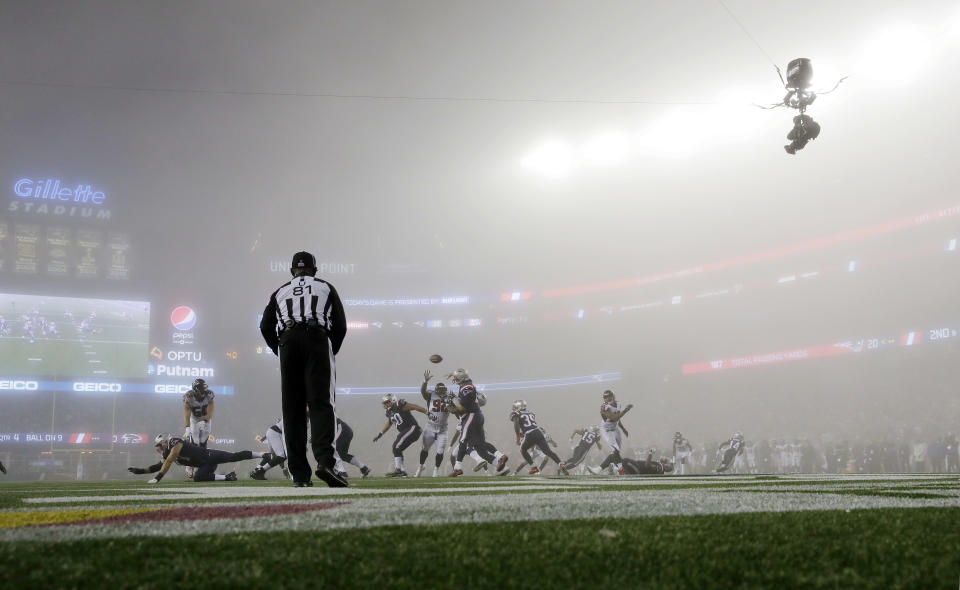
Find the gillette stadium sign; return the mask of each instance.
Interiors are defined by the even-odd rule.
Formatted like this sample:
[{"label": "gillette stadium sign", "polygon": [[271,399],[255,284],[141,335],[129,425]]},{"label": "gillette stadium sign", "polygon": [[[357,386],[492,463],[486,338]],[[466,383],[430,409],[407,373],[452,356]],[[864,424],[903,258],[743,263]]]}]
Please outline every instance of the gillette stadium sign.
[{"label": "gillette stadium sign", "polygon": [[89,218],[100,220],[108,220],[112,217],[110,210],[106,208],[107,195],[103,190],[88,184],[75,184],[64,182],[57,178],[35,178],[23,177],[15,180],[12,187],[15,198],[8,206],[8,211],[15,213],[20,212],[29,214]]}]

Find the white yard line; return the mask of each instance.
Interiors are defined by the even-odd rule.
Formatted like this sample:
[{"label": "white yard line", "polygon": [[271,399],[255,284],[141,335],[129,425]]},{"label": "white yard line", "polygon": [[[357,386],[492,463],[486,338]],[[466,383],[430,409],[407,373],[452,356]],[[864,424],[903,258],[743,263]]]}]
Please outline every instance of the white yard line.
[{"label": "white yard line", "polygon": [[[713,489],[641,490],[608,489],[570,493],[488,494],[451,496],[438,502],[436,497],[407,496],[401,499],[370,497],[346,499],[346,504],[325,510],[263,518],[225,519],[202,521],[144,522],[113,525],[26,527],[0,530],[0,541],[11,542],[29,540],[58,541],[89,538],[139,536],[167,536],[211,533],[216,534],[241,532],[298,531],[362,528],[396,525],[439,525],[461,523],[506,522],[638,517],[822,510],[841,510],[939,506],[960,507],[960,498],[914,499],[830,494],[786,493],[717,493]],[[299,501],[322,497],[333,499],[329,494],[305,496],[300,494]]]}]

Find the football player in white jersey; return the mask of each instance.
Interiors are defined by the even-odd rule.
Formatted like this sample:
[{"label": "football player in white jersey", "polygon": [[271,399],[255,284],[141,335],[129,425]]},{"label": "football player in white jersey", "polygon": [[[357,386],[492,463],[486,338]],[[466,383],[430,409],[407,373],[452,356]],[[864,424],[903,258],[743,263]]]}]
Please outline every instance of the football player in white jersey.
[{"label": "football player in white jersey", "polygon": [[692,468],[692,455],[693,447],[685,437],[678,431],[674,435],[673,443],[675,472],[680,475],[686,475]]},{"label": "football player in white jersey", "polygon": [[591,473],[598,474],[612,464],[620,475],[624,473],[620,451],[621,445],[620,429],[629,436],[627,431],[620,422],[623,416],[633,408],[631,403],[622,409],[612,390],[605,390],[602,395],[602,403],[600,411],[602,422],[600,431],[604,442],[611,448],[611,453],[604,460],[599,467],[588,467]]},{"label": "football player in white jersey", "polygon": [[419,477],[424,470],[430,449],[436,445],[435,458],[435,466],[433,472],[433,477],[439,477],[439,473],[448,441],[448,425],[449,415],[448,406],[452,399],[452,392],[448,391],[444,383],[440,381],[431,391],[427,387],[428,383],[433,376],[428,369],[424,374],[424,380],[421,386],[420,391],[429,412],[422,438],[423,444],[420,454],[420,463],[414,477]]},{"label": "football player in white jersey", "polygon": [[268,445],[270,457],[265,456],[261,459],[261,463],[248,475],[253,479],[260,480],[266,480],[266,471],[275,466],[281,466],[284,477],[289,479],[289,473],[285,466],[286,458],[286,451],[283,434],[283,419],[279,418],[276,423],[268,428],[264,435],[258,435],[256,438],[257,441]]},{"label": "football player in white jersey", "polygon": [[[211,422],[214,410],[214,393],[207,385],[204,379],[198,378],[193,383],[192,389],[183,395],[184,409],[184,420],[185,426],[184,439],[205,448],[211,431]],[[190,467],[186,468],[188,478],[192,477],[194,469]]]}]

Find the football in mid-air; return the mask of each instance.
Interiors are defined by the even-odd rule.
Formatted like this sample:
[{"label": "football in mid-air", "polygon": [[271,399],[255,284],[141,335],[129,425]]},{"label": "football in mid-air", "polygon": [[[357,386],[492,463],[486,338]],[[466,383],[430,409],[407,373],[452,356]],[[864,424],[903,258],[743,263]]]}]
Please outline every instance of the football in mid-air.
[{"label": "football in mid-air", "polygon": [[437,354],[434,354],[429,357],[430,362],[436,364],[440,363],[443,359],[441,355]]}]

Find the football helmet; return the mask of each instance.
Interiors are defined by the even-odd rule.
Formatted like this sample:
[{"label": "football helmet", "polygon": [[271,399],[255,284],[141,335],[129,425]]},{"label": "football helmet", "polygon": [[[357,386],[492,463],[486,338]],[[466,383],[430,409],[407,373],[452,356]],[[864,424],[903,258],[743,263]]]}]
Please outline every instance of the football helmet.
[{"label": "football helmet", "polygon": [[450,379],[458,385],[470,380],[469,374],[466,370],[462,368],[457,368],[454,372],[450,374]]},{"label": "football helmet", "polygon": [[526,410],[526,404],[525,400],[516,400],[513,404],[512,406],[514,411],[521,411]]},{"label": "football helmet", "polygon": [[161,453],[169,447],[170,433],[159,433],[155,438],[155,442],[154,446]]},{"label": "football helmet", "polygon": [[604,402],[611,402],[615,401],[615,396],[613,391],[611,390],[605,390],[602,395],[602,398]]},{"label": "football helmet", "polygon": [[596,425],[592,425],[588,428],[590,432],[595,434],[599,433],[599,427]]},{"label": "football helmet", "polygon": [[207,385],[204,379],[198,378],[193,381],[192,387],[194,391],[198,391],[202,392],[208,389]]},{"label": "football helmet", "polygon": [[435,391],[438,396],[443,397],[447,396],[447,389],[446,385],[442,382],[438,382],[435,387]]},{"label": "football helmet", "polygon": [[733,438],[738,440],[742,440],[744,438],[742,432],[738,431],[734,433]]},{"label": "football helmet", "polygon": [[677,431],[674,435],[674,440],[680,440],[683,438],[681,432]]},{"label": "football helmet", "polygon": [[389,408],[393,406],[397,401],[397,397],[393,394],[387,394],[381,397],[381,402],[384,408]]}]

